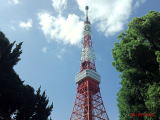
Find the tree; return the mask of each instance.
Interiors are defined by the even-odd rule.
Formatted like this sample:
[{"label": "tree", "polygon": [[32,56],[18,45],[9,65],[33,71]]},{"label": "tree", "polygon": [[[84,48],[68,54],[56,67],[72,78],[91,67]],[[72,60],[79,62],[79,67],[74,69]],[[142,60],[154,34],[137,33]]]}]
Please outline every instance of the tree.
[{"label": "tree", "polygon": [[15,43],[16,42],[10,43],[9,41],[1,31],[0,33],[0,119],[9,120],[48,120],[52,110],[53,106],[52,104],[48,106],[49,102],[49,101],[44,91],[41,95],[40,88],[39,88],[36,93],[32,87],[28,85],[25,85],[13,68],[18,62],[20,59],[20,55],[22,52],[21,48],[22,44],[22,43],[17,44],[15,48],[13,48]]},{"label": "tree", "polygon": [[158,120],[160,117],[160,12],[151,11],[145,16],[139,18],[135,18],[129,23],[128,28],[125,32],[121,33],[118,38],[121,41],[117,43],[116,42],[112,52],[114,60],[113,65],[121,74],[121,88],[118,94],[118,105],[120,113],[120,120],[129,120],[133,117],[130,116],[131,113],[150,113],[155,114],[155,117],[149,117],[145,116],[141,117],[134,117],[135,119],[139,120]]},{"label": "tree", "polygon": [[13,69],[13,67],[20,59],[19,57],[22,51],[20,50],[21,48],[21,43],[15,46],[17,47],[13,49],[13,52],[12,49],[13,45],[14,47],[15,42],[11,43],[11,44],[2,32],[0,32],[0,114],[3,114],[0,116],[2,116],[7,119],[10,119],[10,115],[19,107],[18,100],[17,102],[19,96],[18,94],[18,90],[19,90],[23,83]]}]

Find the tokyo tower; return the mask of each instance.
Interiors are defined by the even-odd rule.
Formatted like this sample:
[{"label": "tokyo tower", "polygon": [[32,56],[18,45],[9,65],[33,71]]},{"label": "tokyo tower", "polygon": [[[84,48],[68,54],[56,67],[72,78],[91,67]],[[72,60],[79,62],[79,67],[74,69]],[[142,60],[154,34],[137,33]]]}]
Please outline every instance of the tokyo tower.
[{"label": "tokyo tower", "polygon": [[102,99],[99,86],[100,82],[100,75],[97,73],[95,65],[95,56],[92,45],[91,34],[91,26],[90,22],[88,18],[88,6],[86,6],[86,20],[84,21],[83,40],[83,45],[81,54],[80,71],[76,76],[76,82],[78,86],[77,89],[77,93],[73,109],[70,120],[109,120],[108,116],[105,109]]}]

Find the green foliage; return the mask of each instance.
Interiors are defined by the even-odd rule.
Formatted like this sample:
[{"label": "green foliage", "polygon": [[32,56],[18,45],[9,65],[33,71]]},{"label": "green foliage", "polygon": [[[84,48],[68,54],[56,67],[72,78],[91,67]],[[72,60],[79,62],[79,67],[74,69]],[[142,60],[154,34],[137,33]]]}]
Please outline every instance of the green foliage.
[{"label": "green foliage", "polygon": [[1,31],[0,33],[0,119],[9,120],[48,120],[52,110],[53,106],[54,105],[48,105],[49,101],[44,91],[41,95],[41,91],[39,87],[36,93],[33,88],[29,85],[25,85],[13,68],[18,62],[20,59],[20,55],[22,52],[21,47],[22,43],[16,45],[14,49],[15,42],[11,43],[9,41]]},{"label": "green foliage", "polygon": [[120,113],[120,120],[130,120],[131,118],[130,113],[153,113],[157,116],[155,117],[140,117],[142,118],[134,117],[134,119],[140,120],[138,119],[145,120],[157,120],[160,116],[160,14],[159,12],[151,11],[146,15],[142,17],[138,18],[134,18],[129,24],[127,30],[119,35],[120,42],[119,43],[115,43],[115,47],[114,47],[112,52],[114,60],[113,62],[113,66],[120,72],[121,72],[121,83],[122,87],[118,93],[118,105]]},{"label": "green foliage", "polygon": [[160,111],[160,106],[159,108],[160,104],[160,82],[159,84],[155,83],[152,85],[150,85],[147,91],[146,95],[147,97],[146,98],[146,102],[145,102],[147,106],[147,108],[152,112],[153,111],[157,112],[156,113]]}]

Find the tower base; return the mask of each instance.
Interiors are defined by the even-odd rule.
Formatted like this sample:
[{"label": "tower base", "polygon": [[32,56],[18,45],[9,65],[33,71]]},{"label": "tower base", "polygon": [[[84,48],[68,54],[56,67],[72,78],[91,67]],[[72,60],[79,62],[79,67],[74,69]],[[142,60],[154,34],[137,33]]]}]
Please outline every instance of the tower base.
[{"label": "tower base", "polygon": [[94,80],[90,78],[84,78],[86,79],[82,80],[78,83],[77,94],[73,110],[70,120],[109,120],[109,119],[104,106],[100,92],[99,83],[99,82]]}]

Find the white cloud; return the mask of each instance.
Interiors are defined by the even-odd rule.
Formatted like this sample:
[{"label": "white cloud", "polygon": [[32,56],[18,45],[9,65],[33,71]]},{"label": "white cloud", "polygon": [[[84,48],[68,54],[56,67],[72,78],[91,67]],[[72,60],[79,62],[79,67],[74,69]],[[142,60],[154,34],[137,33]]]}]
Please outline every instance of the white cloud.
[{"label": "white cloud", "polygon": [[10,29],[14,31],[17,29],[13,26],[10,26]]},{"label": "white cloud", "polygon": [[42,50],[43,53],[47,53],[48,49],[47,47],[43,47]]},{"label": "white cloud", "polygon": [[20,0],[9,0],[10,5],[11,4],[16,4],[14,5],[19,4]]},{"label": "white cloud", "polygon": [[61,60],[62,58],[62,56],[61,55],[57,55],[57,58]]},{"label": "white cloud", "polygon": [[60,13],[66,8],[67,4],[67,0],[52,0],[52,5],[56,11]]},{"label": "white cloud", "polygon": [[65,47],[64,49],[63,47],[57,54],[57,58],[61,60],[62,60],[63,57],[66,51]]},{"label": "white cloud", "polygon": [[[89,5],[90,9],[89,10],[89,18],[92,24],[94,23],[94,24],[99,32],[103,32],[106,36],[110,35],[114,35],[115,33],[119,32],[124,29],[124,25],[128,22],[128,18],[129,18],[133,10],[138,7],[146,1],[147,0],[93,0],[77,0],[77,5],[78,3],[79,9],[83,12],[85,12],[85,5]],[[39,22],[41,29],[47,38],[49,36],[50,40],[56,41],[58,42],[62,42],[65,44],[77,45],[80,41],[82,37],[83,25],[83,21],[81,21],[79,17],[75,14],[68,14],[68,16],[67,17],[63,17],[61,13],[63,12],[63,11],[67,6],[67,0],[52,0],[52,5],[58,14],[58,16],[52,16],[50,13],[46,12],[41,12],[38,14]]]},{"label": "white cloud", "polygon": [[69,14],[67,18],[61,16],[55,17],[46,12],[44,13],[39,13],[38,15],[39,19],[39,23],[43,32],[45,35],[50,37],[52,41],[53,40],[59,42],[61,41],[62,42],[65,44],[68,44],[75,45],[79,43],[81,39],[82,35],[83,26],[83,22],[81,21],[80,20],[78,16],[74,14]]},{"label": "white cloud", "polygon": [[29,29],[32,27],[32,19],[28,19],[27,21],[22,21],[19,23],[19,27],[23,28],[28,30]]},{"label": "white cloud", "polygon": [[138,7],[146,1],[147,0],[137,0],[135,4],[136,9]]},{"label": "white cloud", "polygon": [[[84,12],[85,10],[85,6],[88,5],[89,5],[90,9],[89,10],[89,16],[91,20],[92,23],[96,23],[96,28],[97,26],[98,31],[103,32],[104,32],[106,36],[111,35],[118,32],[122,30],[128,19],[131,14],[131,13],[133,9],[133,4],[135,3],[139,6],[141,4],[142,4],[144,0],[95,0],[77,0],[78,6],[79,4],[79,9]],[[136,3],[135,1],[136,1],[138,2]]]}]

